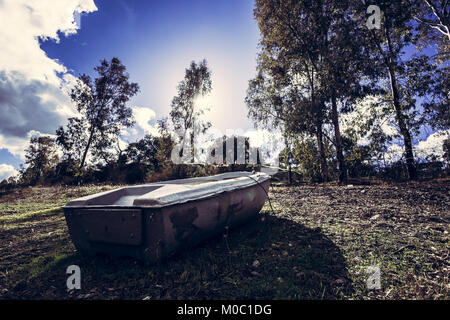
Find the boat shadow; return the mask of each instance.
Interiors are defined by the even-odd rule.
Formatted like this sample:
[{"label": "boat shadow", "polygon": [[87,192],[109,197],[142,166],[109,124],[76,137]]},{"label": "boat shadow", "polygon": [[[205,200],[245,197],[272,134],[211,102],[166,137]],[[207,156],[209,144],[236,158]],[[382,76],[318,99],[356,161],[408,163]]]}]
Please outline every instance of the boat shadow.
[{"label": "boat shadow", "polygon": [[[281,299],[285,300],[306,299],[349,299],[354,291],[352,282],[349,276],[345,259],[338,246],[318,228],[310,228],[289,218],[282,218],[266,214],[259,214],[257,218],[205,241],[196,247],[182,252],[156,265],[151,265],[129,258],[114,258],[107,256],[84,256],[74,252],[56,260],[45,257],[27,267],[33,275],[30,279],[23,278],[18,284],[10,288],[6,298],[21,299],[144,299],[189,299],[266,300]],[[68,291],[66,285],[68,275],[64,272],[69,265],[78,265],[81,270],[81,290]]]},{"label": "boat shadow", "polygon": [[[173,264],[181,263],[202,269],[215,268],[212,273],[217,276],[212,281],[221,283],[221,295],[212,298],[239,299],[338,299],[350,297],[354,291],[347,267],[347,262],[338,246],[318,228],[310,228],[293,220],[260,213],[257,218],[251,220],[244,224],[202,244],[195,249],[183,252],[168,260],[159,267],[164,268]],[[195,297],[208,298],[208,293],[201,290]]]}]

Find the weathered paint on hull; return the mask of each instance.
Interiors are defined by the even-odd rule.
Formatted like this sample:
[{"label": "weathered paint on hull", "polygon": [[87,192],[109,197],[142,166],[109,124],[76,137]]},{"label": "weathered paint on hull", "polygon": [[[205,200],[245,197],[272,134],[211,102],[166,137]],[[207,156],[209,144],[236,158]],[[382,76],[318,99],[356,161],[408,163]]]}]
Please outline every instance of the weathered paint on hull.
[{"label": "weathered paint on hull", "polygon": [[226,227],[232,228],[245,222],[259,213],[266,200],[267,196],[263,188],[268,191],[270,180],[261,183],[232,191],[223,192],[211,197],[158,208],[151,208],[131,206],[125,207],[109,206],[91,208],[87,206],[83,207],[64,207],[66,220],[72,240],[77,250],[84,254],[90,255],[102,253],[114,256],[130,256],[151,263],[157,262],[172,255],[181,249],[194,247],[204,240],[218,234],[223,233]]}]

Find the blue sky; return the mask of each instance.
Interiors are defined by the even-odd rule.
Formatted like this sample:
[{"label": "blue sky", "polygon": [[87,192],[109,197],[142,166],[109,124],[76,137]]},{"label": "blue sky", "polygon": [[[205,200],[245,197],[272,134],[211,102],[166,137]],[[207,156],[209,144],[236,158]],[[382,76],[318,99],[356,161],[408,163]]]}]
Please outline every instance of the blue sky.
[{"label": "blue sky", "polygon": [[49,57],[60,61],[76,75],[80,73],[92,73],[92,69],[100,59],[116,56],[126,65],[132,80],[140,84],[141,91],[130,103],[138,106],[152,108],[156,113],[156,117],[167,116],[170,110],[170,100],[176,93],[175,89],[177,84],[183,77],[185,68],[189,66],[190,61],[206,58],[213,73],[213,87],[210,112],[207,117],[220,129],[237,128],[248,129],[252,124],[246,119],[247,111],[244,100],[248,80],[255,74],[257,45],[259,37],[258,29],[253,16],[253,0],[208,1],[204,0],[177,1],[107,0],[95,0],[99,11],[82,15],[81,28],[76,35],[61,38],[59,44],[53,40],[42,42],[41,47]]},{"label": "blue sky", "polygon": [[[141,91],[130,102],[130,106],[135,107],[138,122],[134,130],[128,132],[123,138],[125,142],[131,142],[154,130],[156,119],[170,115],[170,101],[176,93],[176,86],[183,78],[185,70],[192,60],[199,61],[205,57],[212,72],[213,90],[209,97],[198,102],[210,108],[207,117],[214,127],[224,132],[228,129],[250,130],[253,126],[247,118],[247,108],[244,102],[248,81],[255,73],[257,48],[259,33],[256,22],[253,18],[253,0],[208,1],[204,0],[177,1],[109,0],[43,0],[31,2],[24,0],[4,0],[0,5],[0,41],[4,49],[0,53],[0,85],[0,94],[4,95],[2,107],[5,116],[0,127],[0,165],[7,166],[10,173],[24,161],[24,150],[32,134],[51,134],[73,114],[73,106],[62,92],[67,85],[66,80],[72,80],[82,72],[95,76],[92,69],[104,58],[118,57],[126,66],[132,81],[139,83]],[[74,11],[83,11],[79,25],[74,18]]]}]

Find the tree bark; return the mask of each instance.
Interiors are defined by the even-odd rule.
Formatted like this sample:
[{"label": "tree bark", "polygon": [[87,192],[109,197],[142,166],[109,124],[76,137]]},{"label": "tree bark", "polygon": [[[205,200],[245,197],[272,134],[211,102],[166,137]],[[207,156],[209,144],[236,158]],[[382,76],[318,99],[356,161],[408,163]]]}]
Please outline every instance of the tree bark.
[{"label": "tree bark", "polygon": [[82,169],[84,166],[88,151],[89,148],[93,138],[94,130],[95,129],[91,129],[90,134],[88,141],[88,142],[84,151],[82,161],[80,165],[80,169]]},{"label": "tree bark", "polygon": [[425,2],[432,11],[438,20],[438,24],[431,21],[426,21],[428,20],[424,17],[421,21],[433,28],[437,30],[447,37],[450,41],[450,21],[448,11],[446,11],[446,6],[448,3],[442,3],[442,12],[439,12],[439,9],[430,1],[429,0],[425,0]]},{"label": "tree bark", "polygon": [[411,136],[406,123],[405,118],[403,114],[401,105],[400,100],[400,96],[395,72],[394,63],[392,56],[392,45],[389,30],[385,29],[385,33],[387,41],[388,47],[388,55],[387,67],[389,75],[392,95],[396,118],[402,136],[404,141],[404,145],[406,162],[409,180],[413,180],[417,179],[417,172],[414,159]]},{"label": "tree bark", "polygon": [[324,182],[329,181],[329,177],[328,172],[326,157],[324,148],[323,139],[322,127],[322,123],[318,122],[317,125],[317,133],[316,133],[320,163],[321,178],[322,182]]},{"label": "tree bark", "polygon": [[194,128],[191,129],[193,130],[192,133],[190,135],[190,142],[191,146],[190,150],[191,160],[191,164],[195,163],[195,158],[194,141],[195,137],[194,136]]},{"label": "tree bark", "polygon": [[399,96],[398,88],[395,73],[390,66],[389,71],[390,79],[392,95],[393,95],[393,100],[397,122],[399,126],[401,135],[402,135],[404,142],[404,146],[408,175],[409,179],[413,180],[417,179],[417,172],[414,159],[411,136],[406,124],[404,116],[402,112]]},{"label": "tree bark", "polygon": [[331,113],[335,134],[335,144],[337,157],[338,161],[339,171],[339,183],[343,184],[347,182],[347,173],[345,164],[345,160],[343,154],[342,139],[340,131],[339,120],[336,97],[333,91],[331,96],[332,102],[332,115]]}]

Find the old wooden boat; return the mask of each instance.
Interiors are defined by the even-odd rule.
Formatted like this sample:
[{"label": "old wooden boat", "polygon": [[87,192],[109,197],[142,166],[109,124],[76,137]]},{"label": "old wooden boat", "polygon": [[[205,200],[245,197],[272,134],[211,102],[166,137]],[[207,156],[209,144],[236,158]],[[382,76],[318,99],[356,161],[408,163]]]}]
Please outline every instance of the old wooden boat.
[{"label": "old wooden boat", "polygon": [[265,203],[270,182],[270,176],[264,173],[232,172],[213,176],[160,182],[143,185],[125,187],[72,200],[64,206],[64,213],[72,241],[79,252],[89,255],[100,253],[116,256],[129,256],[151,263],[159,261],[170,256],[183,248],[192,247],[211,236],[224,232],[226,227],[232,228],[257,215]]}]

